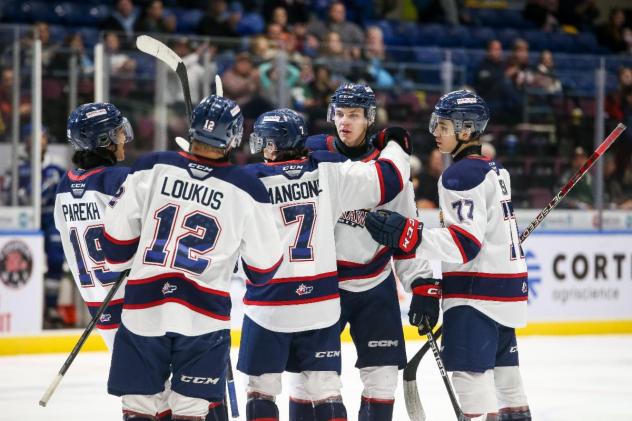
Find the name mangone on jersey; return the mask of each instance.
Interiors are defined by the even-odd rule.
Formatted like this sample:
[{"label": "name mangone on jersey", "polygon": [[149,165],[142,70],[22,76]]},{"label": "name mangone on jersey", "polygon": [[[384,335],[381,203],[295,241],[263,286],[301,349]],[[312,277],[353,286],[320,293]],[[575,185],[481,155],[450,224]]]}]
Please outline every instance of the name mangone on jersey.
[{"label": "name mangone on jersey", "polygon": [[226,162],[208,160],[182,152],[158,152],[143,156],[136,162],[123,186],[124,190],[114,205],[106,210],[104,250],[110,267],[120,270],[131,268],[125,292],[122,322],[130,331],[143,336],[159,336],[169,332],[192,336],[228,328],[231,304],[229,294],[230,280],[236,262],[240,254],[245,271],[254,282],[265,282],[272,278],[282,259],[282,248],[266,190],[259,180],[246,173],[243,169]]},{"label": "name mangone on jersey", "polygon": [[[394,254],[392,249],[381,245],[372,239],[368,231],[364,227],[364,221],[367,213],[367,209],[356,209],[343,212],[338,219],[335,229],[336,248],[339,279],[339,288],[347,291],[356,292],[366,291],[378,285],[391,274],[391,257],[395,272],[406,290],[410,292],[410,285],[416,278],[432,278],[432,270],[428,262],[423,259],[413,259],[414,256],[398,252]],[[407,178],[401,192],[393,191],[385,202],[374,209],[385,209],[398,212],[403,215],[411,218],[416,216],[416,209],[412,184]],[[310,150],[328,150],[333,152],[337,151],[333,136],[321,135],[310,136],[307,140],[306,145]],[[369,147],[365,155],[350,159],[354,161],[370,162],[378,156],[378,150]]]},{"label": "name mangone on jersey", "polygon": [[525,326],[528,291],[527,269],[523,252],[520,245],[517,224],[511,199],[510,178],[508,171],[494,161],[480,157],[468,156],[453,163],[442,175],[438,182],[439,196],[444,228],[424,229],[421,243],[416,253],[431,259],[443,260],[443,311],[459,305],[470,305],[501,324],[510,327]]},{"label": "name mangone on jersey", "polygon": [[339,320],[340,310],[334,229],[337,219],[343,211],[373,207],[388,200],[402,190],[403,181],[409,178],[409,158],[398,145],[391,143],[382,151],[380,159],[369,163],[347,161],[342,155],[321,151],[312,153],[307,159],[287,162],[249,165],[247,170],[261,179],[266,187],[274,209],[276,224],[284,244],[284,259],[274,278],[265,284],[257,284],[248,277],[246,295],[244,299],[245,313],[254,321],[267,329],[280,332],[293,332],[310,330],[331,326]]},{"label": "name mangone on jersey", "polygon": [[[128,167],[99,167],[86,171],[79,169],[70,170],[62,178],[57,188],[54,210],[54,220],[61,237],[64,253],[71,272],[81,294],[91,313],[95,313],[108,293],[112,285],[118,280],[120,273],[109,269],[107,265],[102,247],[105,208],[124,181],[129,171]],[[97,325],[99,329],[117,329],[124,288],[122,285],[115,295]],[[115,315],[110,313],[119,312]]]}]

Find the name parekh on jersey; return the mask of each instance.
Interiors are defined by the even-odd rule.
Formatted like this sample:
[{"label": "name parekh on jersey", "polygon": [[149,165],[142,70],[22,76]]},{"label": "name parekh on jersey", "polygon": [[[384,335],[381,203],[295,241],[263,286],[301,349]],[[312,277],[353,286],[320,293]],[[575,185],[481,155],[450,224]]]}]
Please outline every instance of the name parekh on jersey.
[{"label": "name parekh on jersey", "polygon": [[295,183],[287,184],[279,186],[275,186],[268,188],[268,193],[272,204],[288,202],[317,197],[321,191],[319,187],[319,180],[313,180],[311,181],[306,181]]},{"label": "name parekh on jersey", "polygon": [[96,202],[81,202],[83,203],[62,204],[62,210],[64,217],[65,221],[82,221],[102,219],[100,214]]},{"label": "name parekh on jersey", "polygon": [[190,182],[178,179],[173,180],[166,176],[163,181],[160,193],[165,196],[184,200],[193,201],[216,210],[220,208],[224,194],[205,185]]}]

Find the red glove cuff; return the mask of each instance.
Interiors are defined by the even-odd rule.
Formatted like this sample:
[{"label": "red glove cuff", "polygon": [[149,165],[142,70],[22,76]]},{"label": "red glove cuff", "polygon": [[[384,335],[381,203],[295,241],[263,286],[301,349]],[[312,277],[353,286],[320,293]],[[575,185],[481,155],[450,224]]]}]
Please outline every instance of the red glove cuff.
[{"label": "red glove cuff", "polygon": [[413,218],[408,218],[405,225],[401,236],[399,240],[399,247],[403,252],[408,253],[416,248],[420,240],[419,236],[420,232],[419,227],[419,221]]},{"label": "red glove cuff", "polygon": [[416,295],[427,296],[435,298],[440,298],[442,290],[440,285],[430,284],[422,284],[412,289],[413,294]]}]

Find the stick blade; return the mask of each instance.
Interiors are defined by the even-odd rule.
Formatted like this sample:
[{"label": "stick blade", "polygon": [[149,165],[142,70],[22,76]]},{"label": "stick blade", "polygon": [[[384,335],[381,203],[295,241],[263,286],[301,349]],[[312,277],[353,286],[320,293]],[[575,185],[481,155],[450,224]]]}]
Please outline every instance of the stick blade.
[{"label": "stick blade", "polygon": [[403,381],[404,399],[407,413],[411,421],[426,421],[426,416],[421,402],[416,380],[411,381]]},{"label": "stick blade", "polygon": [[190,143],[185,138],[177,136],[179,137],[174,138],[176,143],[183,151],[188,152],[190,151]]},{"label": "stick blade", "polygon": [[223,97],[223,86],[221,78],[217,73],[215,76],[216,95],[222,97]]},{"label": "stick blade", "polygon": [[182,59],[170,48],[160,41],[152,37],[145,35],[139,35],[136,40],[136,45],[139,50],[143,52],[159,59],[168,65],[172,71],[176,71],[180,63],[183,63]]}]

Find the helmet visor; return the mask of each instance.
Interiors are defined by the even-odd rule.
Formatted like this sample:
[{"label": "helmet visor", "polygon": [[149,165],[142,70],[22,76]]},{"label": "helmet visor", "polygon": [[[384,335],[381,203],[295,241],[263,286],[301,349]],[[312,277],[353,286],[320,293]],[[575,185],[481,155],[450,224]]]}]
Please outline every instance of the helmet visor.
[{"label": "helmet visor", "polygon": [[434,133],[438,125],[439,119],[439,117],[433,112],[430,119],[428,128],[430,133],[434,135]]},{"label": "helmet visor", "polygon": [[111,142],[115,144],[124,143],[129,143],[134,139],[134,135],[132,127],[127,118],[123,116],[122,122],[117,128],[111,129],[108,133],[108,137]]}]

